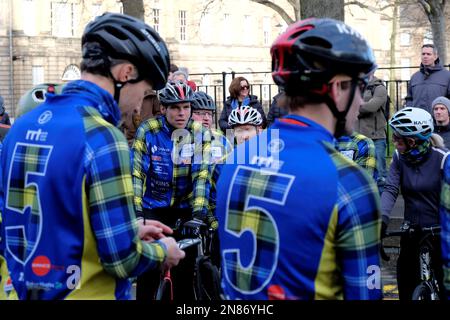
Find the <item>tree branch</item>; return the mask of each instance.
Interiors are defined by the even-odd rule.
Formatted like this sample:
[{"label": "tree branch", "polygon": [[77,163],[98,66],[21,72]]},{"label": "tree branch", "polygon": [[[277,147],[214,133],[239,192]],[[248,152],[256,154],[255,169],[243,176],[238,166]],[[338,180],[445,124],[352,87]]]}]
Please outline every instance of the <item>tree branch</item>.
[{"label": "tree branch", "polygon": [[251,1],[259,4],[264,5],[272,9],[278,13],[283,19],[287,24],[292,24],[294,21],[284,9],[278,5],[270,1],[266,0],[249,0]]}]

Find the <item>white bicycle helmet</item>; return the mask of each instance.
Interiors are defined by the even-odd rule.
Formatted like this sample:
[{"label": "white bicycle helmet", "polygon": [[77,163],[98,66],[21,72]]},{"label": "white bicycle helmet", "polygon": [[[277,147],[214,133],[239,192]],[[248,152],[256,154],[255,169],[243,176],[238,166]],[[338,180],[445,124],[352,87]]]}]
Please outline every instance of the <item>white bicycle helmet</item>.
[{"label": "white bicycle helmet", "polygon": [[419,108],[412,107],[408,107],[400,110],[395,113],[389,121],[389,124],[395,132],[404,137],[416,137],[422,140],[428,139],[432,134],[434,130],[433,122],[431,114],[423,109]]},{"label": "white bicycle helmet", "polygon": [[248,124],[258,126],[262,124],[262,117],[259,111],[253,107],[247,106],[240,106],[232,111],[229,116],[228,121],[229,126],[242,125]]}]

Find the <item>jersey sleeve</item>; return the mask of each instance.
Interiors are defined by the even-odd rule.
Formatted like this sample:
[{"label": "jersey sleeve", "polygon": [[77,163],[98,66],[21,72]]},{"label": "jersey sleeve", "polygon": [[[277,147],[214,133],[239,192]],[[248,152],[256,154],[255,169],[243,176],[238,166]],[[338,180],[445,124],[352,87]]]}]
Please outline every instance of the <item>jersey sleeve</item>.
[{"label": "jersey sleeve", "polygon": [[150,159],[149,150],[147,149],[146,138],[145,139],[146,133],[145,126],[141,125],[138,129],[136,135],[132,148],[131,156],[132,162],[132,176],[134,195],[134,203],[135,207],[138,212],[142,212],[142,199],[144,191],[144,185],[146,178],[146,173],[148,172],[150,165]]}]

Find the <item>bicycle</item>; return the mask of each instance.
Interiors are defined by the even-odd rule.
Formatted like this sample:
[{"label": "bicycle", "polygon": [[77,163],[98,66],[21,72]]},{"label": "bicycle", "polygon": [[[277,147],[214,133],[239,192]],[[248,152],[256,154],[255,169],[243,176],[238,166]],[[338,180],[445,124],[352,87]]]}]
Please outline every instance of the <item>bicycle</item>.
[{"label": "bicycle", "polygon": [[[414,290],[412,296],[412,300],[440,300],[440,291],[438,282],[435,275],[435,272],[432,267],[431,253],[432,248],[429,242],[429,236],[436,236],[440,235],[441,228],[439,225],[435,226],[418,228],[417,227],[413,227],[407,222],[402,224],[400,231],[388,232],[382,238],[397,236],[401,236],[406,234],[410,235],[416,232],[420,232],[422,236],[419,242],[419,255],[420,275],[421,281]],[[386,254],[382,245],[381,252],[381,256],[384,260],[389,261],[389,258]]]},{"label": "bicycle", "polygon": [[[211,263],[210,258],[212,233],[212,229],[206,229],[206,224],[199,220],[195,219],[184,222],[179,218],[173,231],[176,239],[182,239],[177,242],[180,248],[184,250],[189,249],[189,253],[195,255],[195,263],[192,287],[195,301],[202,300],[221,300],[220,291],[220,279],[219,270]],[[166,270],[161,277],[160,283],[155,298],[156,300],[173,301],[174,297],[173,283],[170,270]]]}]

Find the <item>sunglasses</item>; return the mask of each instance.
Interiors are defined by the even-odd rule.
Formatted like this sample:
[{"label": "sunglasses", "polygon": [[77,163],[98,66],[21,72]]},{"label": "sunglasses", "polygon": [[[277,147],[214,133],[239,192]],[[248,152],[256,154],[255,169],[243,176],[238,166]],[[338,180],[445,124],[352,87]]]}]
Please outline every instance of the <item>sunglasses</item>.
[{"label": "sunglasses", "polygon": [[243,86],[242,85],[241,90],[249,90],[249,86]]},{"label": "sunglasses", "polygon": [[365,91],[369,81],[368,77],[361,77],[359,78],[354,78],[350,80],[342,81],[341,80],[341,85],[343,89],[346,89],[350,87],[350,84],[356,84],[362,96],[364,94],[364,90]]}]

